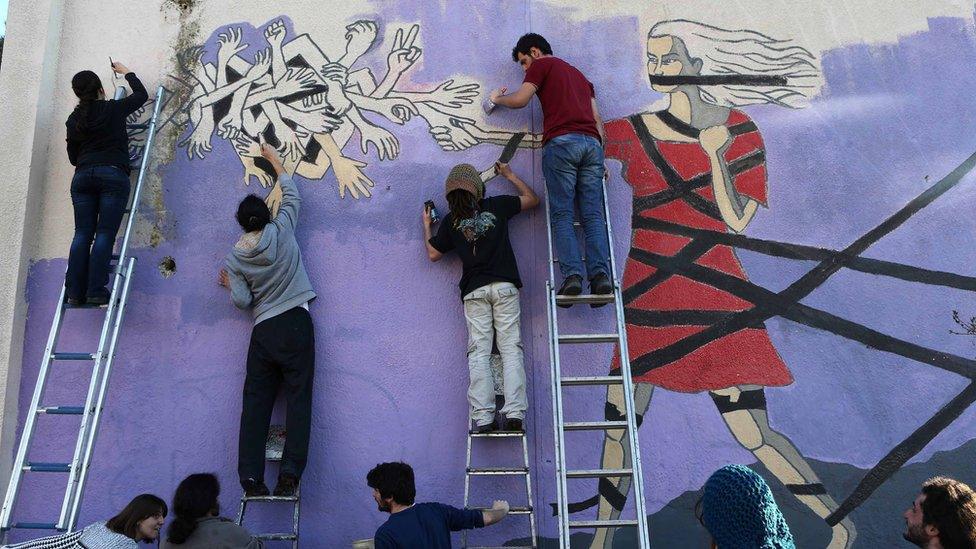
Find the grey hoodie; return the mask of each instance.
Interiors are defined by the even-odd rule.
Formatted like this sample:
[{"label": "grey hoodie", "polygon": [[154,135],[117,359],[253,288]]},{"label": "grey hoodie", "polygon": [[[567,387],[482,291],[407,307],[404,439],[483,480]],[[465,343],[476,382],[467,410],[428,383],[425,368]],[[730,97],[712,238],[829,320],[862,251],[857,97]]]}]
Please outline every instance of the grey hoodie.
[{"label": "grey hoodie", "polygon": [[253,537],[247,530],[228,519],[221,517],[206,517],[198,520],[196,529],[183,544],[174,544],[167,541],[162,542],[161,549],[262,549],[264,545],[262,541]]},{"label": "grey hoodie", "polygon": [[302,261],[301,252],[294,234],[301,202],[295,183],[289,175],[283,175],[278,179],[283,193],[278,215],[261,231],[259,240],[255,246],[243,246],[239,243],[227,257],[226,262],[232,298],[235,305],[243,310],[251,307],[255,325],[316,298]]}]

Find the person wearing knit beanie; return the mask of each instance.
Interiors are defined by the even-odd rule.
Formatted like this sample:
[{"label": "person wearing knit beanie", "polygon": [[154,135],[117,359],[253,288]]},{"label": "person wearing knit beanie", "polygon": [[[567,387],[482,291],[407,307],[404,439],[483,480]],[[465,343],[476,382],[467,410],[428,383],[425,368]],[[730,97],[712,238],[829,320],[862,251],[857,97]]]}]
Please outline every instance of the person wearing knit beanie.
[{"label": "person wearing knit beanie", "polygon": [[706,481],[701,502],[701,520],[712,537],[714,546],[720,549],[795,549],[794,541],[787,523],[776,503],[766,482],[755,471],[740,465],[728,465],[718,470]]},{"label": "person wearing knit beanie", "polygon": [[509,236],[508,221],[522,211],[536,207],[539,203],[538,196],[505,164],[497,163],[496,170],[516,187],[519,195],[484,196],[484,183],[478,170],[469,164],[459,164],[451,169],[445,181],[445,194],[450,210],[441,222],[436,233],[432,235],[432,221],[426,207],[422,217],[427,255],[430,261],[437,261],[446,253],[456,251],[461,260],[462,274],[459,284],[468,334],[467,354],[469,371],[469,417],[474,423],[473,432],[487,433],[495,429],[496,413],[494,382],[490,362],[492,347],[496,342],[501,359],[505,403],[500,412],[506,417],[502,427],[507,431],[522,431],[527,406],[526,385],[520,327],[519,289],[522,285],[515,256]]}]

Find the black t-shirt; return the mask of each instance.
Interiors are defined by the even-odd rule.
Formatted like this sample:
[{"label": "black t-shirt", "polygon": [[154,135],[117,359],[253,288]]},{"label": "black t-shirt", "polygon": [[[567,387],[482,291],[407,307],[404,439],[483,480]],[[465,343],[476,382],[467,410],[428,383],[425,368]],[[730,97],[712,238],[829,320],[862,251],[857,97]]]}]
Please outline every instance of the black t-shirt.
[{"label": "black t-shirt", "polygon": [[480,211],[473,218],[464,220],[456,228],[453,215],[449,212],[441,222],[436,234],[428,242],[442,254],[455,249],[463,262],[462,276],[459,285],[462,297],[476,289],[494,282],[512,282],[518,289],[522,286],[514,253],[509,239],[508,220],[521,211],[521,203],[519,197],[508,195],[484,198],[479,204]]},{"label": "black t-shirt", "polygon": [[135,74],[130,72],[124,76],[132,89],[132,94],[120,100],[95,100],[88,110],[87,123],[78,128],[76,120],[79,112],[73,111],[66,121],[67,137],[66,141],[69,161],[78,168],[102,165],[113,165],[121,168],[128,173],[130,169],[127,128],[127,117],[144,105],[148,98],[148,92]]}]

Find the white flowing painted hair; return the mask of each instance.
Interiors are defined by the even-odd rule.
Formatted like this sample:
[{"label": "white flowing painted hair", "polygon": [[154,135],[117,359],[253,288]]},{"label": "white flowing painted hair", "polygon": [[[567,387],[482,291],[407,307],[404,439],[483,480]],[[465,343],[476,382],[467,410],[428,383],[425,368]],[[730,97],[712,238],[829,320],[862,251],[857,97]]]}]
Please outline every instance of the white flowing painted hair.
[{"label": "white flowing painted hair", "polygon": [[656,23],[649,32],[649,37],[673,36],[681,39],[687,48],[690,58],[700,58],[703,63],[701,74],[708,75],[753,74],[783,76],[787,78],[787,85],[763,87],[727,85],[715,86],[703,86],[699,88],[702,99],[713,104],[728,107],[737,107],[756,104],[773,104],[790,108],[801,108],[820,91],[823,83],[818,59],[809,50],[797,45],[791,40],[776,39],[752,30],[728,30],[688,20],[669,20]]}]

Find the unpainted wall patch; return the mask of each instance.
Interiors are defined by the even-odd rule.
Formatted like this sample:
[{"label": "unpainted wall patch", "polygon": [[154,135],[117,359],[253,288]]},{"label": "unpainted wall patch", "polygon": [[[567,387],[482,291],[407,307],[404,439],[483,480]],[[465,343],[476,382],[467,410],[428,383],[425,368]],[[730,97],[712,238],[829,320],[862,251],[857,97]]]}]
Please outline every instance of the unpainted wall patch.
[{"label": "unpainted wall patch", "polygon": [[176,263],[173,257],[169,256],[165,256],[161,261],[158,266],[159,271],[163,278],[168,278],[175,274],[176,270]]}]

